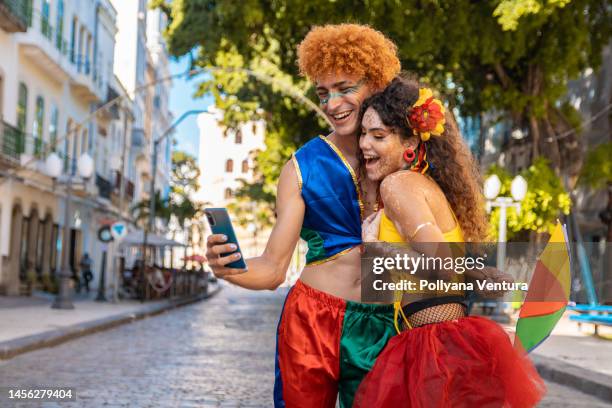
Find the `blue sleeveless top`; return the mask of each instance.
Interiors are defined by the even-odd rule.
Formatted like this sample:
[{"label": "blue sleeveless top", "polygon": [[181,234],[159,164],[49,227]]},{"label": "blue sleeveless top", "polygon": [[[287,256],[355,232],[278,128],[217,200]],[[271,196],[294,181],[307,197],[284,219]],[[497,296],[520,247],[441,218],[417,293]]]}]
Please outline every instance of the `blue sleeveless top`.
[{"label": "blue sleeveless top", "polygon": [[337,147],[325,137],[320,136],[309,141],[298,150],[292,158],[297,174],[301,192],[305,205],[305,213],[300,237],[308,243],[308,251],[306,255],[307,265],[319,264],[336,258],[353,248],[361,243],[361,224],[363,213],[363,205],[360,198],[359,186],[356,175],[348,162]]}]

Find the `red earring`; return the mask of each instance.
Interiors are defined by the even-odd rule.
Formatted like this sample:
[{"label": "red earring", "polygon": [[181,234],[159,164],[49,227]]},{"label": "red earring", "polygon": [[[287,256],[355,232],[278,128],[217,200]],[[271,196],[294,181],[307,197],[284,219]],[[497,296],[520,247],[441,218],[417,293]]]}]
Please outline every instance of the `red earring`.
[{"label": "red earring", "polygon": [[409,147],[404,152],[403,157],[405,161],[409,164],[412,164],[416,156],[414,149]]}]

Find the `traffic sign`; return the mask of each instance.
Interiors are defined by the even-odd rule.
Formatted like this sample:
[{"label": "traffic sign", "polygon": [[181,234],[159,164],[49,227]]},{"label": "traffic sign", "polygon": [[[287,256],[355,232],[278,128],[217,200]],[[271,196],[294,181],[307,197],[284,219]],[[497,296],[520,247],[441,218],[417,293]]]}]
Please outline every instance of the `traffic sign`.
[{"label": "traffic sign", "polygon": [[120,222],[116,222],[111,225],[110,230],[112,235],[114,239],[118,240],[122,238],[126,235],[127,235],[127,227],[124,223]]},{"label": "traffic sign", "polygon": [[111,241],[113,241],[113,236],[111,232],[111,230],[109,226],[103,226],[105,227],[101,227],[98,231],[98,237],[101,242],[107,243]]}]

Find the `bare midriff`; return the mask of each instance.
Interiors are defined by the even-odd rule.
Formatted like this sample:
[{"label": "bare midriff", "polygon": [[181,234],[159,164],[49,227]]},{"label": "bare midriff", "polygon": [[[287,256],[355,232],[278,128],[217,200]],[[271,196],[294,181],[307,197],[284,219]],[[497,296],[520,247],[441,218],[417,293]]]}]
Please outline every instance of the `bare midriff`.
[{"label": "bare midriff", "polygon": [[361,260],[359,246],[353,248],[348,252],[337,258],[320,264],[306,266],[303,270],[300,277],[303,283],[315,289],[346,300],[361,302]]}]

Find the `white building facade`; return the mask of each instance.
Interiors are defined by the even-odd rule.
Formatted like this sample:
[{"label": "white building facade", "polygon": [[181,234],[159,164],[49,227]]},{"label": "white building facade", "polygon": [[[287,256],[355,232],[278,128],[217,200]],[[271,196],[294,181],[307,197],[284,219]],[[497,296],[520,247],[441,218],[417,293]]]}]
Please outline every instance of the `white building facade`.
[{"label": "white building facade", "polygon": [[[56,151],[65,159],[65,172],[74,166],[70,164],[83,153],[93,154],[100,124],[97,116],[89,117],[106,99],[113,68],[116,12],[108,0],[89,1],[61,0],[33,0],[7,3],[0,16],[0,104],[2,148],[2,178],[0,182],[1,218],[0,251],[2,258],[0,265],[0,289],[1,293],[16,294],[22,292],[25,286],[52,286],[52,276],[59,266],[57,251],[61,246],[61,227],[64,223],[62,188],[54,185],[44,171],[44,160],[50,151]],[[95,221],[98,204],[89,198],[98,194],[94,176],[85,186],[77,189],[70,218],[71,236],[70,242],[71,264],[75,270],[82,251],[95,252]]]},{"label": "white building facade", "polygon": [[165,134],[172,125],[173,117],[169,108],[169,100],[172,83],[167,48],[162,33],[167,24],[167,17],[158,9],[147,11],[147,48],[150,57],[148,66],[148,70],[151,80],[157,82],[148,92],[151,98],[151,112],[149,118],[151,125],[150,129],[152,141],[160,140],[157,153],[156,190],[161,192],[162,197],[167,198],[169,193],[170,184],[172,145],[172,132]]},{"label": "white building facade", "polygon": [[241,185],[241,179],[251,183],[254,179],[253,164],[256,153],[265,149],[264,137],[265,133],[265,125],[264,121],[248,122],[244,124],[236,131],[227,129],[220,124],[222,113],[211,107],[210,113],[203,113],[198,116],[198,124],[200,136],[199,148],[200,190],[196,196],[196,200],[207,203],[211,206],[223,207],[230,203],[236,191]]},{"label": "white building facade", "polygon": [[[33,289],[56,291],[56,274],[60,267],[62,245],[68,247],[74,279],[80,276],[79,260],[86,251],[91,257],[96,287],[101,267],[101,255],[105,247],[96,235],[100,227],[121,219],[132,223],[131,206],[148,196],[153,136],[162,134],[172,120],[169,108],[170,81],[149,88],[143,85],[169,75],[167,52],[161,34],[166,22],[164,16],[148,10],[145,0],[21,0],[0,3],[0,97],[0,294],[14,295],[28,293]],[[69,219],[63,220],[65,197],[63,183],[56,183],[45,173],[45,159],[54,150],[64,161],[64,174],[74,170],[76,159],[87,152],[94,160],[94,173],[90,179],[74,186]],[[161,145],[157,186],[162,191],[167,191],[169,183],[171,142]],[[62,229],[66,221],[70,227],[69,243],[62,243]],[[118,102],[108,109],[98,109],[118,97]],[[149,13],[155,17],[147,24]]]},{"label": "white building facade", "polygon": [[[139,198],[148,198],[149,190],[153,144],[170,126],[172,118],[169,108],[169,98],[172,82],[169,78],[170,74],[168,56],[165,42],[161,34],[167,23],[165,15],[158,10],[148,10],[145,0],[126,1],[122,0],[111,0],[118,11],[117,24],[118,28],[117,43],[115,50],[115,74],[133,99],[133,126],[128,158],[131,167],[127,171],[128,178],[134,182],[135,196]],[[156,189],[166,196],[169,188],[169,176],[171,168],[171,136],[158,145],[158,168],[156,178]]]}]

